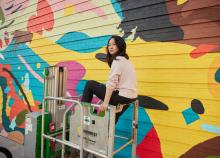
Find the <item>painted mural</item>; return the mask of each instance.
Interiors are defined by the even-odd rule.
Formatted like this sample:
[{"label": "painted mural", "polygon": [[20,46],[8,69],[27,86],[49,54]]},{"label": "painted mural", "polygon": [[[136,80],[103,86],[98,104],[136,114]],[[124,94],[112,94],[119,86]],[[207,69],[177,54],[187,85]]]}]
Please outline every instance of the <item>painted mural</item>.
[{"label": "painted mural", "polygon": [[[201,0],[130,0],[123,1],[113,0],[6,0],[0,0],[0,6],[0,119],[0,134],[22,144],[24,140],[24,126],[25,114],[34,111],[38,111],[43,98],[43,71],[45,67],[52,65],[62,65],[68,68],[67,95],[81,95],[85,84],[89,80],[95,80],[105,83],[107,79],[109,69],[105,61],[105,46],[111,35],[119,35],[126,40],[128,53],[136,68],[138,78],[139,110],[139,120],[137,157],[142,158],[150,157],[155,158],[215,158],[220,157],[220,37],[220,0],[205,1]],[[125,135],[129,135],[130,128],[128,124],[131,113],[131,107],[121,117],[116,127],[117,133]],[[114,157],[125,158],[130,157],[131,148],[129,146]],[[120,145],[121,141],[116,141],[116,147]]]}]

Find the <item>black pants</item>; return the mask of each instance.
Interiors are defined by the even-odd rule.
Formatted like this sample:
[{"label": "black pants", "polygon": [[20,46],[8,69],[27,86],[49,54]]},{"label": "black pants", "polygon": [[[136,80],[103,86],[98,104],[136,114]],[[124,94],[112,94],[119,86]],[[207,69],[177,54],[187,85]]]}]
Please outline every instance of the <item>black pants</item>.
[{"label": "black pants", "polygon": [[[93,99],[93,95],[96,95],[99,99],[104,100],[105,97],[106,87],[105,85],[96,81],[91,80],[89,81],[88,81],[84,89],[83,94],[81,101],[83,102],[87,102],[91,103],[92,99]],[[124,104],[128,104],[136,100],[136,98],[133,99],[124,97],[119,95],[119,91],[117,90],[115,91],[113,91],[112,96],[111,96],[109,104],[113,105]],[[128,105],[126,105],[121,112],[117,113],[116,112],[116,117],[115,122],[117,123],[118,120],[120,116],[121,115],[125,112],[128,107]]]}]

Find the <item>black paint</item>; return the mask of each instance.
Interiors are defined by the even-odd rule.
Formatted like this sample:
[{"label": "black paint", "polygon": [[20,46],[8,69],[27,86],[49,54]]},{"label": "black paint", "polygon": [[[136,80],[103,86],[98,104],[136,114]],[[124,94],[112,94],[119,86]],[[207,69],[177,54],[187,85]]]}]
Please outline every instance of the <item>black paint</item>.
[{"label": "black paint", "polygon": [[201,101],[196,99],[193,99],[191,102],[191,107],[194,112],[198,114],[204,114],[205,110],[203,105]]},{"label": "black paint", "polygon": [[138,96],[139,104],[140,106],[148,109],[163,110],[167,110],[169,109],[167,105],[160,101],[148,96],[144,96],[140,95]]},{"label": "black paint", "polygon": [[183,30],[179,27],[171,23],[167,9],[165,0],[128,0],[119,2],[119,0],[118,1],[122,10],[122,14],[124,18],[118,28],[119,29],[125,32],[123,38],[127,38],[128,36],[132,34],[132,30],[136,28],[136,33],[133,40],[134,40],[138,37],[146,41],[168,41],[179,40],[183,39],[184,33],[183,35]]}]

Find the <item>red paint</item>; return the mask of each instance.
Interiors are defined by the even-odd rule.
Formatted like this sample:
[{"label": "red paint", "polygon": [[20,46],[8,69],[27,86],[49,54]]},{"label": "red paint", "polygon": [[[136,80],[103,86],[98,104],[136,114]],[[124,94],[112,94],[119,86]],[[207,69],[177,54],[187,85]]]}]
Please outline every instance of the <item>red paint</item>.
[{"label": "red paint", "polygon": [[4,39],[6,45],[8,46],[9,44],[9,35],[7,31],[3,34],[5,34]]},{"label": "red paint", "polygon": [[137,147],[137,154],[139,158],[162,158],[162,155],[160,146],[160,142],[158,136],[154,127],[152,127],[151,130],[150,130],[142,141]]},{"label": "red paint", "polygon": [[206,44],[202,44],[200,45],[190,53],[190,56],[193,58],[197,58],[202,56],[210,52],[219,47],[218,45],[212,45]]},{"label": "red paint", "polygon": [[48,0],[40,0],[38,1],[37,10],[37,14],[35,15],[33,15],[29,18],[27,26],[29,31],[33,33],[37,33],[42,34],[44,30],[49,31],[51,31],[53,29],[54,23],[54,15],[52,10],[51,7],[47,1]]},{"label": "red paint", "polygon": [[[14,103],[10,109],[10,112],[9,117],[10,121],[12,121],[14,117],[18,115],[18,114],[24,110],[27,110],[28,112],[28,106],[27,106],[25,101],[19,97],[17,93],[16,92],[15,88],[13,84],[13,80],[9,74],[7,72],[3,71],[3,68],[7,68],[10,72],[11,70],[10,65],[4,65],[0,64],[0,72],[1,70],[0,76],[1,76],[5,78],[7,78],[7,85],[10,89],[9,93],[8,91],[8,96],[9,96],[14,99]],[[31,109],[34,111],[39,111],[39,110],[38,106],[31,106]],[[24,121],[21,125],[17,126],[17,127],[21,128],[25,128],[25,123]]]},{"label": "red paint", "polygon": [[0,40],[0,48],[2,48],[2,43],[3,45],[1,38]]},{"label": "red paint", "polygon": [[8,38],[9,35],[7,31],[5,31],[4,35],[5,33],[5,37],[6,35]]},{"label": "red paint", "polygon": [[5,37],[5,39],[4,39],[7,46],[9,45],[9,38]]}]

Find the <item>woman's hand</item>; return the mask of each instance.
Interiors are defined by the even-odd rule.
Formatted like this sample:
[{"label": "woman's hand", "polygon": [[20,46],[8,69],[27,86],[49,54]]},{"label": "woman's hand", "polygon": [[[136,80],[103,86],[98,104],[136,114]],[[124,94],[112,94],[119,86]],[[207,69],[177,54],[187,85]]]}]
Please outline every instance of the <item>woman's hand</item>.
[{"label": "woman's hand", "polygon": [[106,87],[106,91],[104,100],[99,109],[101,110],[99,111],[103,111],[107,110],[109,103],[109,101],[113,92],[113,89]]},{"label": "woman's hand", "polygon": [[108,106],[108,103],[103,102],[100,107],[99,106],[100,111],[104,111],[107,110]]}]

